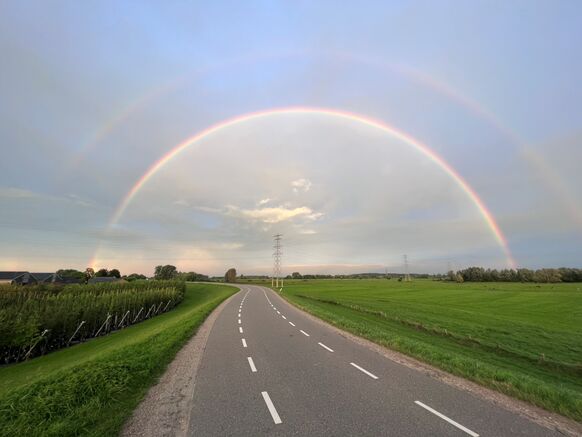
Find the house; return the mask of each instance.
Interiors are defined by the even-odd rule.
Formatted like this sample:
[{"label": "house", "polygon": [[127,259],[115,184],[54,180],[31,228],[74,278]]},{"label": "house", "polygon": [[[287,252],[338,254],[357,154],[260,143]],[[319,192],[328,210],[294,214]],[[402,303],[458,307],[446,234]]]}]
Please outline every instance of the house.
[{"label": "house", "polygon": [[36,279],[38,284],[60,283],[63,280],[60,276],[55,273],[31,273],[32,276]]},{"label": "house", "polygon": [[33,273],[21,271],[22,272],[0,272],[0,284],[24,285],[45,284],[53,284],[57,285],[72,284],[77,284],[83,281],[81,279],[69,277],[62,277],[55,273]]},{"label": "house", "polygon": [[37,279],[28,272],[0,272],[0,284],[4,283],[5,284],[22,285],[37,284]]}]

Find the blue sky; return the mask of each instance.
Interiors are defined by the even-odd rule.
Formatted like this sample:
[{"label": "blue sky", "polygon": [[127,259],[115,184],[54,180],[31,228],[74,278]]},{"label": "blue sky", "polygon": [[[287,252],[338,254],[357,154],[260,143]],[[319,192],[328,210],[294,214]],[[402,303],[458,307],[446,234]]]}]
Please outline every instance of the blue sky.
[{"label": "blue sky", "polygon": [[[416,137],[449,162],[482,199],[498,221],[519,266],[580,266],[582,259],[582,177],[577,169],[582,155],[582,59],[580,54],[582,5],[571,1],[475,2],[454,1],[398,2],[95,2],[22,2],[0,3],[0,141],[4,158],[0,163],[0,269],[52,270],[67,266],[85,268],[100,246],[99,262],[108,267],[150,273],[156,264],[170,262],[185,270],[220,273],[232,264],[249,273],[270,271],[270,234],[283,231],[288,249],[285,268],[327,272],[400,269],[402,254],[407,253],[416,271],[443,271],[450,264],[461,267],[471,264],[504,267],[507,262],[474,204],[441,170],[394,139],[354,124],[318,116],[276,117],[233,128],[213,136],[164,167],[142,190],[113,229],[107,226],[118,204],[147,168],[179,142],[214,123],[248,112],[291,106],[324,107],[370,116]],[[308,180],[310,188],[299,193],[292,188],[295,181]]]}]

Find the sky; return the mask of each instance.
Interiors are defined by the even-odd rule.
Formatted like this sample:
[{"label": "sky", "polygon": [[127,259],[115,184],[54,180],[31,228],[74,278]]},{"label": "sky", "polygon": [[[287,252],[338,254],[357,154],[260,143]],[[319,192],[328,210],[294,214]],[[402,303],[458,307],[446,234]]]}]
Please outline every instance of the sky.
[{"label": "sky", "polygon": [[156,264],[174,264],[180,270],[219,275],[233,266],[242,274],[271,274],[273,234],[283,233],[283,273],[403,272],[403,254],[408,256],[411,271],[436,273],[477,265],[492,268],[582,266],[582,110],[581,3],[569,1],[447,1],[335,2],[329,1],[233,2],[0,1],[0,270],[54,271],[61,268],[118,268],[125,274],[136,272],[151,275]]}]

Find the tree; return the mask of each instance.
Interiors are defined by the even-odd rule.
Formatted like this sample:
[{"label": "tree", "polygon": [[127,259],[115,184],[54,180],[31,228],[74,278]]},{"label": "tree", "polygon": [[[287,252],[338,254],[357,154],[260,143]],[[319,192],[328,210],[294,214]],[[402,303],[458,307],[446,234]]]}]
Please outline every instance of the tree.
[{"label": "tree", "polygon": [[225,282],[229,283],[233,283],[236,282],[236,269],[232,268],[230,268],[225,274]]},{"label": "tree", "polygon": [[158,280],[167,280],[174,279],[177,275],[178,273],[176,267],[172,265],[165,265],[163,266],[157,266],[155,267],[154,278]]},{"label": "tree", "polygon": [[143,280],[147,279],[145,275],[134,273],[133,273],[123,278],[130,282],[136,280]]},{"label": "tree", "polygon": [[534,282],[535,280],[535,272],[529,269],[523,268],[517,270],[517,274],[519,282]]},{"label": "tree", "polygon": [[178,273],[178,278],[185,281],[208,281],[209,277],[206,275],[194,272],[182,272]]},{"label": "tree", "polygon": [[291,276],[292,276],[293,279],[302,279],[302,275],[298,272],[293,272]]},{"label": "tree", "polygon": [[121,276],[120,271],[117,269],[112,269],[108,272],[108,276],[111,277],[120,278]]},{"label": "tree", "polygon": [[561,282],[561,277],[560,272],[556,269],[546,268],[548,269],[540,269],[535,272],[536,281],[544,283],[552,283]]},{"label": "tree", "polygon": [[74,269],[61,269],[56,272],[60,277],[65,278],[74,278],[78,280],[81,282],[85,281],[85,273]]},{"label": "tree", "polygon": [[95,272],[93,268],[89,267],[85,269],[84,275],[85,273],[85,282],[89,282],[87,281],[95,276]]},{"label": "tree", "polygon": [[103,269],[99,269],[95,274],[95,277],[106,277],[110,274],[109,273],[108,269],[104,268],[101,268]]}]

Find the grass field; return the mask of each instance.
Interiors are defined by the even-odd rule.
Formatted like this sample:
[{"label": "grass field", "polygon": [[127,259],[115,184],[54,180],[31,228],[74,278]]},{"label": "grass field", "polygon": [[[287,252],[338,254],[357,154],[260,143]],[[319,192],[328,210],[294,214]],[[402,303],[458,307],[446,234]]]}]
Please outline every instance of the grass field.
[{"label": "grass field", "polygon": [[227,285],[188,284],[183,302],[174,310],[105,337],[100,338],[26,362],[0,368],[0,435],[5,436],[108,436],[117,435],[123,424],[149,388],[156,380],[181,347],[192,335],[211,311],[221,302],[238,290]]},{"label": "grass field", "polygon": [[454,283],[419,280],[411,282],[378,279],[374,280],[330,280],[286,282],[283,296],[313,314],[355,334],[417,358],[453,373],[582,422],[582,284]]}]

